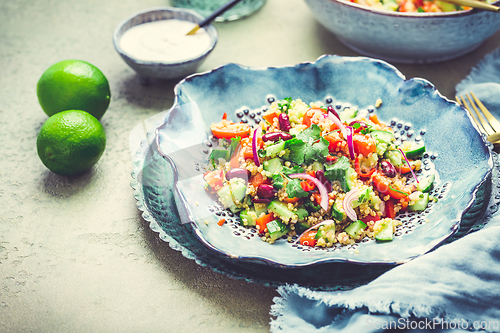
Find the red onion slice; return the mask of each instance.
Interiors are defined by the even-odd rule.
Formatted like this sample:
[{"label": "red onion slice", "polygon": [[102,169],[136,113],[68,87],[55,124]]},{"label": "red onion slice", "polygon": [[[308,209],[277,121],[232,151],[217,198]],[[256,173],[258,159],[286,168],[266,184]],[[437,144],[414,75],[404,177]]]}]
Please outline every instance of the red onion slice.
[{"label": "red onion slice", "polygon": [[355,159],[354,145],[353,142],[353,131],[352,127],[348,126],[346,126],[347,138],[347,143],[351,159]]},{"label": "red onion slice", "polygon": [[336,117],[332,112],[328,112],[328,116],[327,116],[331,121],[335,123],[340,130],[344,138],[347,138],[347,133],[346,128],[339,118]]},{"label": "red onion slice", "polygon": [[320,222],[309,228],[299,235],[298,237],[293,244],[294,244],[298,243],[303,235],[312,230],[318,228],[322,225],[325,225],[335,223],[335,221],[333,220],[327,220]]},{"label": "red onion slice", "polygon": [[407,164],[417,183],[419,183],[418,179],[411,166],[406,156],[405,155],[405,154],[401,148],[398,148],[401,153],[403,156]]},{"label": "red onion slice", "polygon": [[295,174],[290,174],[289,177],[292,178],[299,178],[303,179],[310,180],[316,185],[320,193],[321,197],[321,201],[320,205],[325,211],[328,210],[328,199],[329,201],[328,193],[325,186],[316,178],[304,173],[299,173]]},{"label": "red onion slice", "polygon": [[257,137],[261,135],[262,130],[261,126],[259,126],[254,130],[252,142],[252,147],[253,159],[256,166],[258,167],[260,166],[260,162],[259,157],[257,153]]},{"label": "red onion slice", "polygon": [[345,212],[347,216],[350,220],[355,221],[357,220],[357,216],[352,206],[352,202],[356,199],[358,198],[358,191],[357,189],[353,189],[347,193],[343,200],[343,207]]}]

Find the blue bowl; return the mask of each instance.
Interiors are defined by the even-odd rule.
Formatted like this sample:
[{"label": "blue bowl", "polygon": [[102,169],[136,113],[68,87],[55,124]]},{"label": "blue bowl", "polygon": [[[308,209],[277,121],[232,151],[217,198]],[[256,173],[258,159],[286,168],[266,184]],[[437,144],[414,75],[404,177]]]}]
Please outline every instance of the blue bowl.
[{"label": "blue bowl", "polygon": [[[277,267],[295,268],[328,263],[345,263],[387,265],[400,264],[424,254],[449,240],[460,231],[465,232],[474,221],[464,219],[467,213],[474,211],[475,219],[482,214],[488,202],[491,185],[492,159],[489,148],[484,139],[474,126],[467,112],[458,104],[443,97],[430,82],[419,78],[407,79],[394,67],[386,62],[363,57],[322,56],[315,62],[283,67],[259,69],[229,64],[208,72],[187,77],[176,86],[174,107],[167,113],[164,123],[156,129],[156,143],[158,151],[172,166],[172,179],[178,182],[162,192],[171,196],[180,193],[176,199],[180,220],[208,250],[238,262],[260,263]],[[436,174],[436,183],[432,195],[440,199],[422,213],[406,212],[397,218],[404,223],[398,228],[394,241],[382,244],[369,240],[350,246],[335,246],[326,250],[293,245],[282,239],[271,245],[261,240],[239,224],[238,218],[220,210],[214,198],[204,189],[203,166],[208,164],[210,149],[217,143],[211,139],[210,124],[220,120],[225,111],[232,120],[242,119],[253,125],[271,101],[287,97],[299,98],[306,102],[321,102],[340,108],[348,104],[357,106],[360,112],[374,112],[380,119],[393,127],[399,140],[423,142],[427,148],[420,176]],[[220,227],[216,223],[223,213],[227,224]],[[179,199],[187,199],[186,207],[180,205]],[[373,106],[378,99],[383,100],[379,108]]]},{"label": "blue bowl", "polygon": [[116,50],[125,62],[142,77],[147,78],[174,79],[182,78],[194,73],[216,46],[218,35],[216,28],[212,25],[208,25],[203,28],[207,31],[211,39],[211,44],[204,54],[179,62],[165,62],[145,61],[133,58],[122,49],[119,42],[123,34],[129,29],[135,26],[145,23],[163,20],[176,19],[192,22],[197,24],[204,20],[202,16],[192,10],[167,7],[159,7],[146,10],[133,15],[118,25],[113,35],[113,43]]},{"label": "blue bowl", "polygon": [[471,52],[479,47],[500,28],[500,21],[498,13],[478,10],[469,10],[454,12],[430,13],[408,13],[387,11],[353,3],[347,0],[305,0],[315,17],[322,25],[335,34],[339,41],[354,50],[362,54],[393,62],[404,63],[433,63],[453,59]]}]

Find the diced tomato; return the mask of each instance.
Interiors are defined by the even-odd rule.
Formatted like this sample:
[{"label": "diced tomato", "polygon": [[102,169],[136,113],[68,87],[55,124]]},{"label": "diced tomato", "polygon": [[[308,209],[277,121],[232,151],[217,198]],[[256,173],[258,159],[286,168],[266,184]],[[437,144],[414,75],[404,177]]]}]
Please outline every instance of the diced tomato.
[{"label": "diced tomato", "polygon": [[328,148],[330,153],[332,153],[336,151],[336,150],[340,145],[343,141],[338,134],[339,133],[332,133],[332,134],[324,136],[324,137],[329,143],[329,144]]},{"label": "diced tomato", "polygon": [[316,242],[315,235],[316,237],[317,231],[318,230],[310,230],[302,235],[300,239],[300,244],[306,246],[315,246]]},{"label": "diced tomato", "polygon": [[277,112],[273,111],[269,112],[267,112],[262,115],[262,118],[268,122],[268,123],[272,125],[274,123],[274,119],[279,117],[279,114]]},{"label": "diced tomato", "polygon": [[407,209],[409,202],[409,196],[407,196],[405,197],[401,199],[400,198],[400,202],[402,206],[402,210],[405,211]]},{"label": "diced tomato", "polygon": [[393,187],[389,179],[379,172],[378,171],[373,173],[371,179],[375,188],[381,193],[389,196],[394,199],[399,200],[404,198],[408,196],[408,194],[400,189]]},{"label": "diced tomato", "polygon": [[[243,155],[244,159],[253,159],[252,141],[248,136],[247,138],[243,138],[240,142],[242,147],[241,152]],[[261,137],[257,137],[257,144],[259,150],[263,147],[263,141]]]},{"label": "diced tomato", "polygon": [[259,233],[265,233],[267,230],[267,224],[275,219],[273,213],[269,213],[256,219],[256,225],[259,226]]},{"label": "diced tomato", "polygon": [[367,223],[373,221],[375,222],[380,220],[380,216],[378,214],[374,215],[376,216],[368,215],[361,219],[361,220],[367,224],[369,224]]},{"label": "diced tomato", "polygon": [[297,197],[289,198],[288,197],[284,199],[281,200],[287,203],[295,203],[301,199]]},{"label": "diced tomato", "polygon": [[258,188],[259,185],[264,184],[269,184],[270,182],[268,178],[264,179],[263,175],[260,173],[256,173],[256,174],[252,176],[249,180],[249,184],[251,184],[254,188]]},{"label": "diced tomato", "polygon": [[359,133],[355,133],[353,136],[353,140],[354,150],[356,154],[361,154],[366,157],[367,156],[371,153],[376,153],[377,151],[375,139],[372,138],[366,135]]},{"label": "diced tomato", "polygon": [[403,191],[390,187],[389,186],[389,190],[388,195],[389,193],[390,197],[397,200],[404,199],[409,196],[408,195],[408,194]]},{"label": "diced tomato", "polygon": [[314,118],[318,118],[317,114],[318,115],[323,115],[326,111],[320,108],[310,108],[304,115],[302,124],[307,126],[307,127],[311,126],[312,123],[317,123],[317,121],[313,121]]},{"label": "diced tomato", "polygon": [[395,207],[394,209],[395,204],[394,200],[390,199],[385,202],[385,213],[386,217],[388,217],[392,219],[394,219],[396,216]]},{"label": "diced tomato", "polygon": [[241,123],[236,123],[223,119],[219,123],[215,123],[211,125],[211,130],[213,135],[218,138],[231,139],[229,138],[242,137],[240,138],[249,137],[251,129],[249,125]]},{"label": "diced tomato", "polygon": [[316,204],[321,205],[321,194],[317,192],[313,193],[312,192],[311,196]]},{"label": "diced tomato", "polygon": [[369,120],[375,124],[379,125],[381,124],[377,116],[377,115],[374,114],[369,116]]},{"label": "diced tomato", "polygon": [[239,166],[239,158],[240,154],[241,146],[239,143],[238,145],[234,152],[232,157],[230,159],[230,167],[233,168],[238,168]]},{"label": "diced tomato", "polygon": [[203,176],[206,182],[212,189],[218,186],[222,186],[223,185],[223,181],[224,175],[222,170],[216,170],[214,171],[210,171],[206,172]]},{"label": "diced tomato", "polygon": [[411,167],[411,168],[405,163],[399,166],[395,166],[396,171],[397,171],[401,174],[405,174],[411,172],[411,170],[415,170],[416,167],[413,163],[412,165],[410,160],[409,159]]},{"label": "diced tomato", "polygon": [[336,156],[329,155],[326,157],[326,161],[329,162],[333,163],[337,161],[338,159],[338,157]]},{"label": "diced tomato", "polygon": [[217,224],[220,226],[221,226],[225,223],[225,219],[220,219]]}]

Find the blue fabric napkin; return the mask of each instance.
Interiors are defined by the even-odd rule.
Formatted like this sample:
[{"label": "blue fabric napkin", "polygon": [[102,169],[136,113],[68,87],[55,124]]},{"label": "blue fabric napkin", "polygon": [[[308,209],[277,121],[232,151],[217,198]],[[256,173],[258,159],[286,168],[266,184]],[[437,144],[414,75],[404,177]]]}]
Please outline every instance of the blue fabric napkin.
[{"label": "blue fabric napkin", "polygon": [[[485,227],[426,255],[391,270],[364,286],[348,291],[315,291],[295,285],[278,287],[279,296],[274,299],[275,304],[271,308],[271,332],[360,332],[465,332],[480,330],[491,332],[500,332],[500,213],[496,213],[500,199],[499,186],[498,157],[494,156],[496,163],[493,173],[493,191],[488,210],[484,219]],[[463,94],[472,90],[493,114],[500,115],[500,48],[485,57],[471,72],[469,76],[456,86],[457,94]]]}]

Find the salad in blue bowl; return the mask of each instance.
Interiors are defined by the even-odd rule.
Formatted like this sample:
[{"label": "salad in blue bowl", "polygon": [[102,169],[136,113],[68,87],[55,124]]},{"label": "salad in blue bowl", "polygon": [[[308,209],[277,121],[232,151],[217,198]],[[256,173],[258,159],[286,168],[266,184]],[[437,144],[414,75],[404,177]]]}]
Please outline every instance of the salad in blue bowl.
[{"label": "salad in blue bowl", "polygon": [[[490,150],[462,107],[444,97],[427,80],[416,78],[407,80],[397,69],[383,61],[361,57],[324,56],[313,62],[274,68],[256,69],[230,64],[182,80],[175,88],[176,100],[164,122],[156,131],[156,142],[159,153],[172,165],[173,179],[172,191],[182,223],[210,251],[235,261],[293,268],[329,263],[342,263],[392,265],[406,262],[435,248],[460,233],[466,232],[485,208],[492,167]],[[473,220],[466,215],[476,211]]]}]

